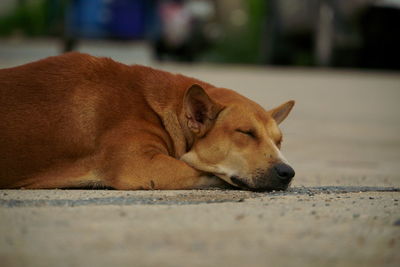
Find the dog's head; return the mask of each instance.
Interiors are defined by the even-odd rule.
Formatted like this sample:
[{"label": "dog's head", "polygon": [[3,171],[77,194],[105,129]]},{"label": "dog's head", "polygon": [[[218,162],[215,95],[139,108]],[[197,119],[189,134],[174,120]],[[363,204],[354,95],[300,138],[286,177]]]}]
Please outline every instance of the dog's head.
[{"label": "dog's head", "polygon": [[192,145],[189,151],[180,158],[196,169],[214,174],[232,185],[245,189],[258,191],[287,189],[295,173],[281,153],[280,149],[282,140],[282,134],[278,126],[287,116],[294,105],[294,101],[287,102],[274,109],[267,111],[254,102],[228,89],[212,89],[209,96],[199,85],[194,85],[185,92],[182,113],[183,126],[194,136]]}]

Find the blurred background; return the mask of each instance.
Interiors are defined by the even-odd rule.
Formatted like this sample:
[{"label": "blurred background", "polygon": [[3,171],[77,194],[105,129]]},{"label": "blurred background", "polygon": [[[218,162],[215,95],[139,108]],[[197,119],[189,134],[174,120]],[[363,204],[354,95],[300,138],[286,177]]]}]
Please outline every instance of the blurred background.
[{"label": "blurred background", "polygon": [[[140,63],[160,61],[201,62],[215,62],[269,65],[310,66],[386,69],[400,69],[400,0],[202,0],[0,0],[0,61],[22,53],[28,49],[33,49],[38,42],[51,44],[43,56],[74,50],[84,50],[88,43],[101,48],[109,40],[121,53],[121,59],[133,52]],[[98,51],[91,45],[88,52]],[[32,40],[29,45],[25,40]]]}]

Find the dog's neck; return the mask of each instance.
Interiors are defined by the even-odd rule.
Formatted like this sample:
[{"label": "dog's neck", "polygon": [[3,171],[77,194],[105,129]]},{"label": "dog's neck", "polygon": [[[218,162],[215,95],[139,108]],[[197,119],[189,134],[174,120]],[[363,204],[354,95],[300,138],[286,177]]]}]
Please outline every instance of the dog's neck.
[{"label": "dog's neck", "polygon": [[195,137],[191,131],[187,127],[185,121],[181,119],[182,117],[179,111],[174,110],[170,110],[167,108],[161,108],[158,106],[152,106],[153,109],[158,115],[161,119],[165,128],[169,135],[172,140],[174,149],[174,157],[179,158],[189,150],[190,150],[194,142]]},{"label": "dog's neck", "polygon": [[196,137],[193,133],[187,126],[187,122],[184,115],[182,111],[176,110],[165,110],[158,113],[162,120],[165,128],[171,138],[173,142],[175,155],[176,158],[180,158],[184,154],[191,149],[194,143]]}]

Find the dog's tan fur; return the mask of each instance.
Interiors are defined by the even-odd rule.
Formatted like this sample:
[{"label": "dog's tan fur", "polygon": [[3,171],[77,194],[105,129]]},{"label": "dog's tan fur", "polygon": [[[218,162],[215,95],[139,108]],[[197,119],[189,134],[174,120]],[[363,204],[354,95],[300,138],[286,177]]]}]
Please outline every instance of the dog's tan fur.
[{"label": "dog's tan fur", "polygon": [[[288,115],[295,102],[290,101],[268,112],[252,101],[228,89],[217,88],[207,83],[195,79],[142,66],[127,66],[106,58],[98,58],[78,53],[69,53],[13,68],[0,70],[0,188],[62,188],[96,186],[105,186],[120,189],[189,189],[223,185],[224,181],[236,185],[229,178],[233,176],[243,177],[250,189],[259,187],[260,173],[269,169],[273,163],[284,161],[279,151],[282,135],[277,125]],[[268,186],[268,176],[263,175],[262,187]]]}]

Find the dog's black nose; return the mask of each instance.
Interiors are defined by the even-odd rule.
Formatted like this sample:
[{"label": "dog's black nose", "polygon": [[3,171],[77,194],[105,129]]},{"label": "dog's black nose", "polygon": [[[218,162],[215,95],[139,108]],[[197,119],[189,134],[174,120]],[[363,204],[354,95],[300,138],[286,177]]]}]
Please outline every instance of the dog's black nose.
[{"label": "dog's black nose", "polygon": [[286,182],[288,182],[295,176],[295,172],[292,167],[284,163],[279,163],[275,165],[274,168],[279,178],[280,179]]}]

